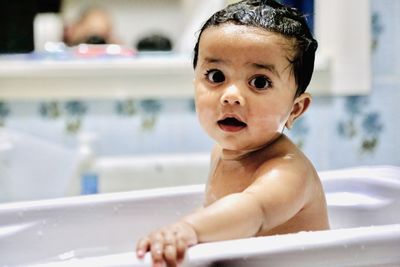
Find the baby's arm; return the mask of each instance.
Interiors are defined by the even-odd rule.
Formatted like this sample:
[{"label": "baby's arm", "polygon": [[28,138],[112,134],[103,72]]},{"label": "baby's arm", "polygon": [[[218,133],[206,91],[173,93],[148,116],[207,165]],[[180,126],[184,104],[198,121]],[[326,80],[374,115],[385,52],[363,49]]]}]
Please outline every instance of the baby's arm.
[{"label": "baby's arm", "polygon": [[290,166],[275,167],[271,169],[270,164],[264,166],[258,172],[258,178],[247,189],[242,192],[225,196],[208,207],[203,209],[184,218],[184,221],[192,225],[196,232],[197,236],[198,242],[206,242],[229,239],[252,237],[261,231],[265,232],[287,221],[300,211],[306,202],[307,196],[307,181],[303,174],[290,170]]},{"label": "baby's arm", "polygon": [[173,266],[183,258],[186,248],[197,243],[239,238],[254,237],[259,231],[266,231],[285,222],[295,215],[304,205],[306,198],[306,180],[303,174],[284,163],[278,163],[279,167],[275,164],[265,164],[256,174],[258,178],[243,192],[227,195],[212,204],[185,217],[177,223],[159,230],[139,241],[137,251],[138,257],[143,256],[145,252],[150,250],[155,264],[161,264],[165,261],[169,266]]}]

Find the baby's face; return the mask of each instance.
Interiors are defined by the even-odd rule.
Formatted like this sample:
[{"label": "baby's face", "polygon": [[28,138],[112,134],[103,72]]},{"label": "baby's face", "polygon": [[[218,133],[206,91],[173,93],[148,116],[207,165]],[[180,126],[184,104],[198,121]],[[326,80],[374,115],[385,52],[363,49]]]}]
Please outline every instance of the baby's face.
[{"label": "baby's face", "polygon": [[208,28],[202,34],[199,45],[199,52],[194,81],[195,91],[196,108],[201,125],[210,136],[225,149],[245,151],[257,149],[267,144],[275,138],[282,132],[293,106],[296,88],[294,78],[288,58],[291,58],[288,40],[278,34],[254,27],[226,23],[221,25]]}]

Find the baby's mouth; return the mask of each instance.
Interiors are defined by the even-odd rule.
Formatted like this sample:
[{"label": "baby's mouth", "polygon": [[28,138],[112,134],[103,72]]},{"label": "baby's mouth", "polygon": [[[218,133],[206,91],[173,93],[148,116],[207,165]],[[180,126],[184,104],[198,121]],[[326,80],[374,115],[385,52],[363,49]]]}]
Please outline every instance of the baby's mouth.
[{"label": "baby's mouth", "polygon": [[232,132],[236,132],[241,130],[248,126],[247,125],[247,124],[243,122],[236,118],[232,117],[227,117],[217,122],[220,128],[225,131]]}]

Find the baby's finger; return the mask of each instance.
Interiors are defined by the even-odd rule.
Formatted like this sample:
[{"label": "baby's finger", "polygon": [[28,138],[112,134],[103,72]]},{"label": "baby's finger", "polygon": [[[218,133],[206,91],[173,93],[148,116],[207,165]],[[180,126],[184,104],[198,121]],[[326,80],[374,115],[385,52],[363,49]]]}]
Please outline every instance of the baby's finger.
[{"label": "baby's finger", "polygon": [[140,239],[137,245],[136,251],[137,257],[142,258],[144,257],[145,253],[149,250],[150,246],[150,239],[147,237]]},{"label": "baby's finger", "polygon": [[178,263],[182,262],[184,258],[185,254],[187,248],[186,243],[185,241],[181,239],[177,239],[176,243],[176,247],[177,259]]},{"label": "baby's finger", "polygon": [[173,245],[172,245],[169,244],[164,247],[164,258],[166,262],[168,267],[173,267],[177,266],[177,254],[176,247]]},{"label": "baby's finger", "polygon": [[164,258],[169,266],[176,266],[176,258],[177,254],[176,249],[176,242],[174,233],[170,231],[165,231],[164,234]]},{"label": "baby's finger", "polygon": [[151,238],[151,245],[150,249],[153,261],[155,262],[153,263],[162,263],[163,261],[163,254],[164,242],[163,237],[161,234],[157,234]]},{"label": "baby's finger", "polygon": [[183,261],[187,247],[188,247],[188,245],[183,235],[179,232],[178,231],[175,235],[176,241],[177,258],[178,262],[179,262]]}]

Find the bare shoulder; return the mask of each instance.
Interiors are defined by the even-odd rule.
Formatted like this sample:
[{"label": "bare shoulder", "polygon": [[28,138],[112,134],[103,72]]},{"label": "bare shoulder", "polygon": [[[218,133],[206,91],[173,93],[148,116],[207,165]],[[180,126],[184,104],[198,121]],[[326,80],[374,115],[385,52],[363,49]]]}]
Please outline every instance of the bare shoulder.
[{"label": "bare shoulder", "polygon": [[253,186],[260,186],[264,192],[268,192],[272,190],[276,192],[280,189],[280,194],[285,193],[295,196],[300,200],[298,203],[304,203],[304,205],[309,201],[316,183],[320,183],[318,175],[310,161],[303,155],[295,153],[289,153],[285,155],[279,155],[269,159],[261,164],[254,173],[254,179]]},{"label": "bare shoulder", "polygon": [[321,182],[317,172],[308,158],[288,139],[284,138],[275,150],[273,154],[262,163],[254,174],[256,176],[253,184],[247,189],[252,191],[257,192],[259,196],[263,196],[264,203],[268,209],[274,211],[276,206],[280,208],[274,212],[275,218],[270,221],[269,226],[263,229],[259,234],[264,235],[276,234],[294,232],[305,230],[317,230],[328,229],[329,225],[327,211],[325,196]]},{"label": "bare shoulder", "polygon": [[268,149],[268,155],[267,155],[254,173],[255,177],[266,176],[278,176],[283,179],[286,177],[292,180],[292,179],[302,181],[305,183],[311,182],[318,178],[318,175],[313,165],[310,161],[295,144],[292,143],[288,137],[283,136],[278,142]]}]

